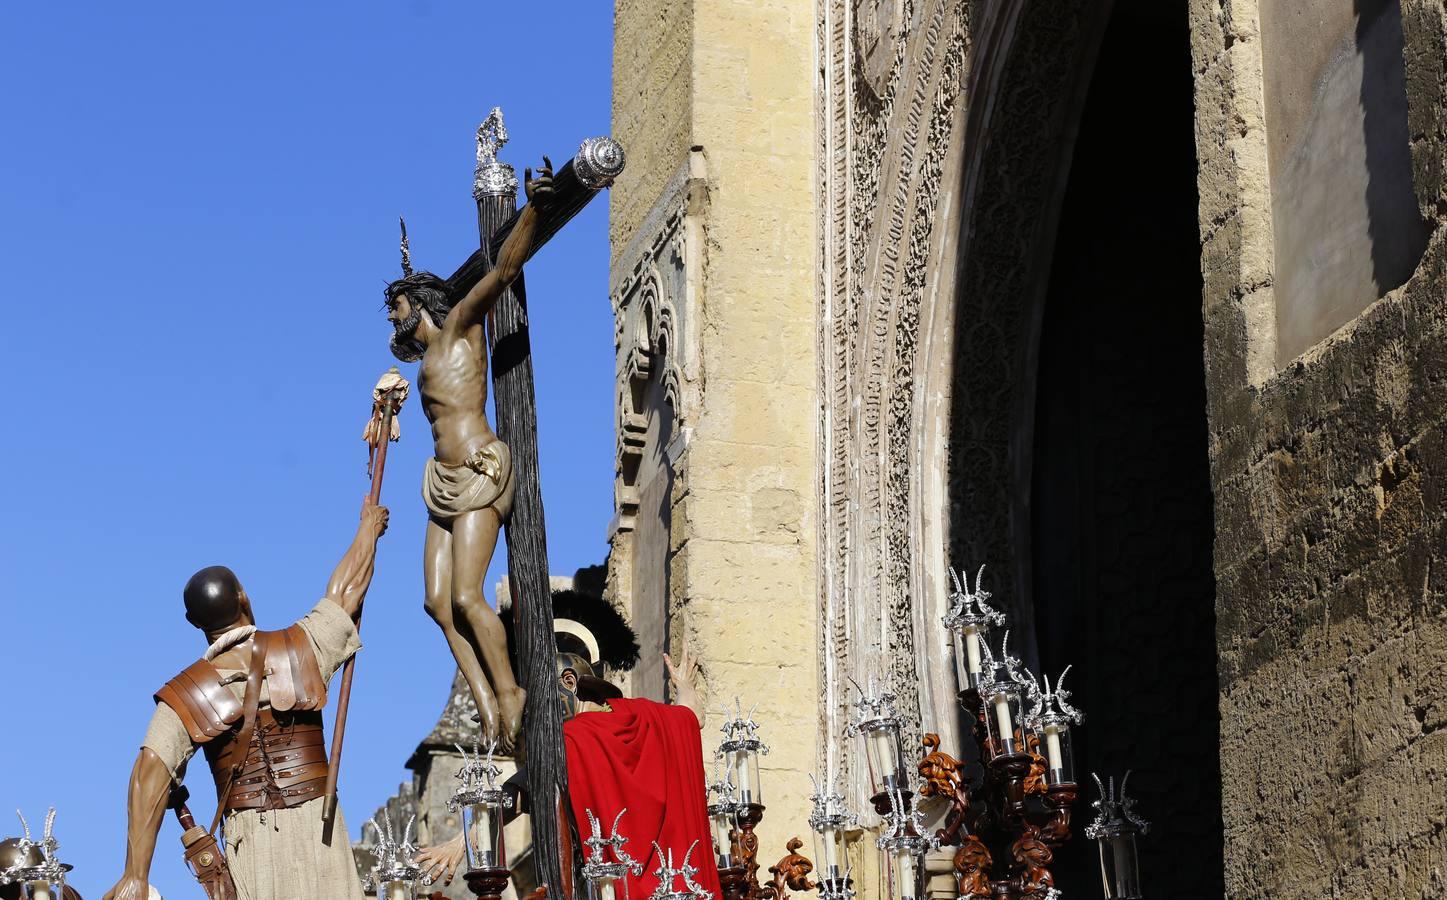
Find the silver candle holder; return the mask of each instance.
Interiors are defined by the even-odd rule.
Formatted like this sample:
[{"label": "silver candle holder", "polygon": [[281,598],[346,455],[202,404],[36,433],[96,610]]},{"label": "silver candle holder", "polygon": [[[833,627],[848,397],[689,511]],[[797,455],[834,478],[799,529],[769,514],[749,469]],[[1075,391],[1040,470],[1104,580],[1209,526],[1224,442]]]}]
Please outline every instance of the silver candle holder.
[{"label": "silver candle holder", "polygon": [[396,836],[391,817],[382,812],[380,823],[375,815],[371,821],[378,838],[373,848],[375,863],[364,879],[363,885],[366,890],[375,893],[379,900],[413,900],[418,882],[429,883],[423,876],[422,869],[413,860],[419,849],[411,839],[416,816],[409,817],[399,841]]},{"label": "silver candle holder", "polygon": [[924,895],[924,856],[939,847],[939,840],[928,833],[919,808],[919,796],[916,792],[907,801],[901,792],[895,791],[885,823],[885,830],[875,842],[882,854],[887,883],[890,887],[894,900],[920,900]]},{"label": "silver candle holder", "polygon": [[1085,715],[1069,703],[1070,692],[1063,687],[1064,681],[1072,667],[1066,666],[1052,688],[1048,676],[1044,676],[1042,689],[1037,691],[1033,708],[1027,718],[1028,725],[1040,739],[1040,754],[1046,758],[1046,779],[1048,785],[1075,784],[1071,727],[1082,723]]},{"label": "silver candle holder", "polygon": [[743,862],[735,852],[735,835],[738,828],[742,805],[738,800],[733,785],[733,771],[725,771],[720,779],[718,755],[714,761],[714,780],[706,786],[709,799],[707,808],[717,864],[720,869],[730,868]]},{"label": "silver candle holder", "polygon": [[1139,900],[1144,896],[1140,879],[1137,836],[1148,833],[1151,825],[1134,812],[1135,801],[1126,794],[1126,787],[1130,773],[1128,771],[1117,789],[1115,778],[1109,778],[1108,785],[1102,783],[1098,775],[1093,775],[1101,796],[1092,804],[1099,814],[1085,830],[1086,836],[1098,842],[1105,900]]},{"label": "silver candle holder", "polygon": [[759,724],[752,718],[757,706],[751,707],[747,715],[743,713],[740,700],[735,697],[735,713],[721,727],[725,737],[716,751],[715,758],[722,760],[734,787],[737,802],[742,807],[752,805],[763,806],[760,775],[760,756],[769,753],[769,747],[758,738]]},{"label": "silver candle holder", "polygon": [[810,800],[814,803],[808,822],[815,838],[815,860],[817,860],[818,888],[821,900],[851,900],[855,895],[852,884],[852,867],[847,860],[847,833],[859,826],[858,817],[846,807],[844,797],[827,786],[821,786],[820,780],[810,776],[815,788]]},{"label": "silver candle holder", "polygon": [[496,780],[503,770],[494,763],[496,741],[491,741],[484,751],[475,746],[471,755],[458,746],[465,763],[458,771],[459,787],[448,801],[448,809],[461,814],[465,848],[469,870],[507,868],[507,856],[504,838],[504,815],[514,807],[514,800]]},{"label": "silver candle holder", "polygon": [[[625,900],[629,897],[626,875],[631,873],[635,878],[643,873],[643,865],[631,857],[623,848],[628,840],[619,833],[619,825],[627,809],[623,808],[615,818],[608,836],[604,836],[598,819],[592,809],[585,809],[590,829],[589,837],[583,841],[586,849],[582,873],[587,883],[589,900],[616,900],[620,896],[617,883],[622,882],[621,897]],[[607,859],[611,850],[613,861]]]},{"label": "silver candle holder", "polygon": [[[653,848],[660,861],[659,868],[653,873],[659,880],[659,884],[648,900],[714,900],[714,895],[693,879],[699,870],[688,862],[698,843],[696,839],[690,846],[678,868],[673,867],[673,849],[665,851],[654,841]],[[684,882],[681,889],[675,885],[679,877]]]},{"label": "silver candle holder", "polygon": [[968,571],[964,573],[963,581],[953,568],[948,569],[954,588],[949,597],[949,611],[941,621],[951,633],[954,646],[957,680],[961,691],[981,690],[986,676],[982,649],[988,649],[989,629],[1005,624],[1005,615],[985,603],[992,594],[982,589],[983,564],[976,575],[974,588],[970,587]]},{"label": "silver candle holder", "polygon": [[910,793],[911,775],[901,736],[903,722],[896,707],[897,696],[887,689],[877,689],[871,677],[868,691],[855,684],[861,695],[856,704],[856,718],[848,725],[847,734],[863,736],[874,805],[883,814],[883,802],[901,792],[907,797]]}]

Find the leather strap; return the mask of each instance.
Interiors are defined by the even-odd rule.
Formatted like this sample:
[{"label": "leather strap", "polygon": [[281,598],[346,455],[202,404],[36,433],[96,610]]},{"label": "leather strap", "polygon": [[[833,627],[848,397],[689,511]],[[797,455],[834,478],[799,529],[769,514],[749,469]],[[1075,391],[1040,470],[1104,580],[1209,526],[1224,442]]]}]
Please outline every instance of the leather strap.
[{"label": "leather strap", "polygon": [[298,689],[298,708],[313,711],[320,711],[325,707],[327,698],[327,684],[312,648],[311,639],[299,623],[286,629],[287,638],[292,650],[293,657],[296,661],[296,674]]},{"label": "leather strap", "polygon": [[223,765],[226,773],[224,785],[218,792],[217,808],[208,833],[214,835],[225,810],[225,799],[229,793],[231,784],[244,765],[255,728],[262,679],[264,675],[269,635],[265,632],[257,632],[253,638],[252,657],[243,704],[243,716],[241,728],[233,741]]},{"label": "leather strap", "polygon": [[273,710],[284,712],[289,711],[297,705],[298,695],[298,685],[296,679],[297,666],[285,631],[268,633],[269,640],[267,648],[267,683],[270,705]]},{"label": "leather strap", "polygon": [[196,827],[187,831],[182,837],[185,861],[209,900],[236,900],[238,894],[226,860],[213,836]]}]

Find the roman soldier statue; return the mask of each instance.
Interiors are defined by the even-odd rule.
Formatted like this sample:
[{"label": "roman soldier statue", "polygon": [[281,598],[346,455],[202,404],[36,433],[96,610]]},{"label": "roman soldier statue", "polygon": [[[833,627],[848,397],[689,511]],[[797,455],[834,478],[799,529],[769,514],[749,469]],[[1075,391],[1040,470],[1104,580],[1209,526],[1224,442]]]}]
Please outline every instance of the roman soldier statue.
[{"label": "roman soldier statue", "polygon": [[204,568],[193,575],[183,590],[186,619],[206,636],[205,655],[164,684],[155,695],[157,705],[130,777],[127,852],[123,876],[105,896],[106,900],[147,900],[149,871],[160,825],[173,787],[181,782],[188,761],[199,747],[216,785],[218,808],[211,832],[223,818],[226,860],[239,900],[293,900],[304,897],[362,899],[363,894],[340,817],[330,846],[323,841],[323,794],[329,768],[321,721],[331,675],[361,647],[355,623],[372,578],[377,541],[387,527],[387,509],[364,504],[356,536],[332,575],[322,600],[298,622],[280,631],[258,631],[250,598],[235,574],[223,565]]},{"label": "roman soldier statue", "polygon": [[[697,667],[685,647],[679,666],[664,655],[675,697],[673,705],[628,697],[605,676],[632,669],[641,654],[634,632],[616,609],[602,598],[579,591],[553,591],[554,632],[557,649],[558,682],[565,712],[564,735],[568,774],[569,806],[575,822],[586,822],[587,809],[610,820],[627,806],[630,832],[645,847],[653,840],[667,847],[688,847],[696,839],[710,843],[701,739],[702,704],[693,682]],[[464,855],[463,836],[420,850],[416,861],[432,879],[450,882]],[[643,875],[629,875],[629,896],[648,897],[659,884],[656,873],[660,860],[645,858]],[[710,854],[700,862],[699,883],[721,897],[717,868]],[[511,609],[504,609],[500,617],[511,641]],[[508,781],[512,786],[526,783],[519,773]]]}]

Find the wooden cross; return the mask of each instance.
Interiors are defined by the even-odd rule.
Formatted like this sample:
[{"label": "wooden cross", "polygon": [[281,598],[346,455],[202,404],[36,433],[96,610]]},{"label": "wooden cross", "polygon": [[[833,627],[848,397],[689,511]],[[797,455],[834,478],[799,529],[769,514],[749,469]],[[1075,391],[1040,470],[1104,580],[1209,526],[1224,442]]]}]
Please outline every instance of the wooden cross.
[{"label": "wooden cross", "polygon": [[[572,872],[563,870],[560,809],[566,809],[567,789],[561,706],[557,689],[556,654],[544,517],[538,477],[537,414],[524,282],[521,274],[493,307],[490,317],[489,340],[497,435],[511,449],[517,488],[506,534],[520,681],[527,693],[524,721],[534,858],[538,883],[555,886],[555,897],[570,885]],[[498,161],[497,154],[507,139],[500,109],[495,108],[478,130],[478,163],[474,186],[481,248],[448,280],[451,296],[461,296],[488,272],[518,215],[516,176],[512,167]],[[585,140],[576,156],[554,174],[554,201],[541,212],[529,258],[621,172],[624,164],[623,148],[607,137]]]}]

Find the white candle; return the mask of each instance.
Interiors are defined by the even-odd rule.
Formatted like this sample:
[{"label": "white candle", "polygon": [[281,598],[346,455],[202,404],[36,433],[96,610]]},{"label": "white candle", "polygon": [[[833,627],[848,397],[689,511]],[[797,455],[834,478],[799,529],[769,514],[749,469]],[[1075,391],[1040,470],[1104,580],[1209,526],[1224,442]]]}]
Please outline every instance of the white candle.
[{"label": "white candle", "polygon": [[732,823],[726,814],[717,814],[712,817],[715,843],[716,847],[716,855],[720,866],[728,866],[732,864]]},{"label": "white candle", "polygon": [[879,767],[878,775],[885,788],[892,789],[897,786],[898,765],[892,733],[886,728],[869,732],[869,740],[874,749],[877,763]]},{"label": "white candle", "polygon": [[916,864],[915,856],[909,853],[902,853],[894,857],[895,867],[895,887],[897,900],[909,900],[916,897],[918,892]]},{"label": "white candle", "polygon": [[1060,732],[1057,727],[1051,727],[1046,730],[1047,744],[1047,754],[1049,766],[1052,770],[1063,770],[1063,761],[1061,745]]},{"label": "white candle", "polygon": [[53,900],[54,895],[51,891],[49,882],[32,882],[30,885],[30,892],[29,897],[33,900]]},{"label": "white candle", "polygon": [[1015,752],[1015,745],[1009,706],[1009,700],[1008,695],[1001,693],[994,699],[994,706],[1001,743],[1001,751],[1005,753]]},{"label": "white candle", "polygon": [[822,831],[822,840],[824,855],[824,866],[825,878],[831,880],[838,877],[839,865],[836,829],[831,826],[826,826]]},{"label": "white candle", "polygon": [[389,881],[384,884],[382,896],[385,900],[413,900],[411,892],[405,882],[401,881]]},{"label": "white candle", "polygon": [[755,802],[755,792],[749,765],[749,753],[742,751],[734,751],[734,763],[735,781],[740,802],[748,804]]},{"label": "white candle", "polygon": [[615,896],[615,891],[613,879],[604,879],[601,884],[599,894],[599,900],[614,900]]},{"label": "white candle", "polygon": [[981,657],[979,645],[979,634],[972,629],[965,632],[964,639],[967,656],[967,668],[970,673],[978,675],[981,671]]}]

